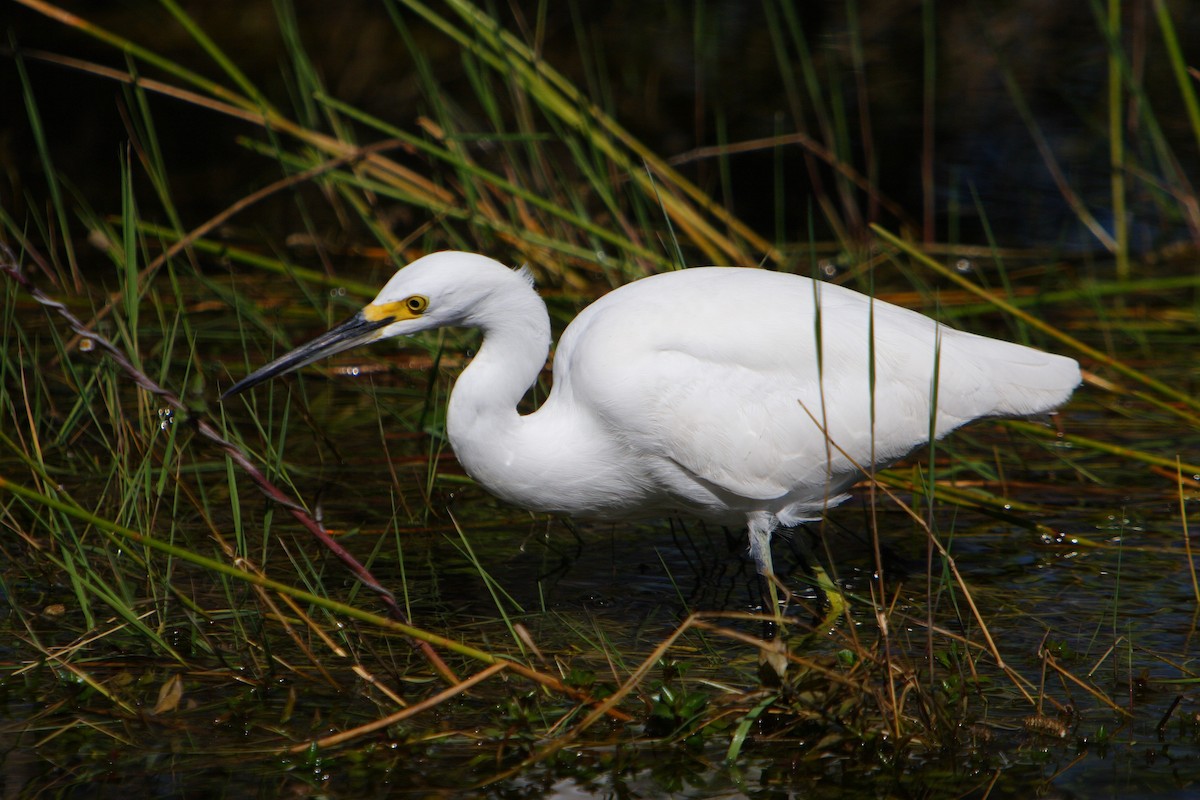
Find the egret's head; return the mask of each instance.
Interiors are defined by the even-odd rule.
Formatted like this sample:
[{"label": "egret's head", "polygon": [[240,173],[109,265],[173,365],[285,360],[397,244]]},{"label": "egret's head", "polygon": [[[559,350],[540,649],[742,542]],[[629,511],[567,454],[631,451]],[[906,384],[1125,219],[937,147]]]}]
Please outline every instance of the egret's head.
[{"label": "egret's head", "polygon": [[483,299],[514,280],[517,274],[490,258],[466,252],[441,252],[424,256],[398,271],[388,282],[373,301],[344,323],[262,367],[235,384],[222,395],[223,399],[272,378],[291,372],[323,358],[378,340],[442,327],[463,325],[472,326],[483,324],[479,317],[487,305]]},{"label": "egret's head", "polygon": [[423,330],[457,326],[478,327],[484,324],[490,310],[502,313],[511,310],[487,301],[491,298],[508,294],[514,285],[529,286],[529,279],[523,271],[516,272],[488,257],[468,252],[446,251],[424,256],[396,272],[379,293],[361,312],[365,319],[382,325],[376,338],[409,335]]}]

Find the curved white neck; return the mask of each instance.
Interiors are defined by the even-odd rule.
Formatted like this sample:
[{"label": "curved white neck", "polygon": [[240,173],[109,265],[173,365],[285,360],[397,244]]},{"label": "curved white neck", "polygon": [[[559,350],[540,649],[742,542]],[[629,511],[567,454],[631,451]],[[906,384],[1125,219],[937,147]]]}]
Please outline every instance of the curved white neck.
[{"label": "curved white neck", "polygon": [[457,457],[470,474],[487,485],[486,476],[512,458],[511,450],[518,445],[515,439],[520,422],[517,405],[544,367],[550,347],[550,322],[545,304],[523,277],[514,273],[512,283],[476,309],[466,324],[482,329],[483,340],[479,351],[457,380],[450,398],[447,417],[447,432]]},{"label": "curved white neck", "polygon": [[543,301],[523,279],[521,285],[493,294],[464,324],[482,328],[484,337],[480,350],[458,379],[448,405],[447,432],[458,461],[472,478],[500,498],[525,509],[587,516],[618,517],[651,486],[640,472],[624,463],[621,447],[566,385],[557,385],[536,412],[522,417],[516,407],[544,366],[550,343],[549,318]]}]

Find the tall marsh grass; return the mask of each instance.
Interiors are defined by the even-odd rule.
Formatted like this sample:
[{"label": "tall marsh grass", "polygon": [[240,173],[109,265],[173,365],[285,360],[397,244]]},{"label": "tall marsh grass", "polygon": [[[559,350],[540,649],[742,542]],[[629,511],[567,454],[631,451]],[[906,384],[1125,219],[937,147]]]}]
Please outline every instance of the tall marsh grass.
[{"label": "tall marsh grass", "polygon": [[[24,17],[61,26],[63,52],[47,52],[13,27],[7,58],[24,101],[22,126],[37,158],[0,210],[5,255],[0,340],[0,623],[12,642],[0,648],[0,694],[23,707],[22,745],[70,744],[80,780],[103,773],[103,741],[121,763],[155,744],[158,724],[181,732],[172,757],[197,764],[217,746],[228,764],[244,741],[288,775],[333,762],[369,785],[409,753],[439,754],[445,786],[504,781],[528,768],[571,775],[559,752],[579,753],[581,781],[612,766],[602,751],[616,743],[639,770],[645,741],[673,742],[738,775],[739,765],[793,763],[798,774],[819,774],[831,758],[859,775],[965,758],[977,773],[948,766],[947,789],[1004,785],[1004,759],[1022,761],[1029,741],[1111,745],[1115,731],[1177,725],[1182,740],[1196,736],[1188,643],[1144,642],[1125,604],[1146,585],[1139,557],[1185,582],[1191,614],[1197,585],[1187,533],[1200,474],[1196,373],[1161,348],[1196,346],[1200,207],[1186,173],[1200,140],[1194,76],[1170,3],[1153,0],[1153,24],[1130,29],[1120,0],[1092,4],[1106,83],[1109,209],[1074,186],[999,44],[995,68],[1043,163],[1093,245],[1083,256],[998,242],[978,193],[969,212],[985,233],[977,244],[956,239],[960,218],[936,185],[940,66],[934,3],[922,3],[918,208],[907,208],[882,189],[881,87],[870,69],[862,3],[847,3],[844,47],[822,46],[795,4],[766,2],[759,12],[783,110],[758,140],[730,141],[722,110],[695,118],[716,137],[672,158],[654,151],[619,122],[611,56],[591,42],[582,8],[571,6],[583,77],[573,82],[544,56],[549,3],[497,12],[462,1],[389,0],[361,12],[402,63],[418,111],[387,118],[338,92],[292,2],[274,2],[269,25],[283,59],[273,74],[251,71],[217,28],[170,0],[143,12],[175,38],[170,49],[43,0],[19,0]],[[560,327],[590,298],[637,277],[695,263],[759,265],[832,277],[971,327],[991,329],[1081,358],[1088,384],[1060,424],[987,423],[876,477],[856,556],[830,552],[849,539],[830,522],[821,566],[786,587],[798,594],[782,638],[763,643],[749,609],[696,607],[680,586],[674,630],[648,635],[513,588],[497,555],[537,541],[548,523],[491,503],[456,468],[444,442],[444,404],[450,376],[474,341],[457,331],[423,337],[397,355],[326,368],[219,405],[229,379],[354,311],[398,264],[442,247],[478,250],[534,269]],[[54,69],[87,87],[119,88],[124,137],[117,179],[100,203],[78,188],[46,120],[42,74]],[[1052,595],[1031,583],[978,583],[963,558],[977,564],[998,531],[1020,539],[1017,558],[1105,569]],[[776,153],[764,231],[733,213],[740,153]],[[213,169],[245,176],[240,197],[194,199],[174,171],[181,149],[201,162],[213,146]],[[1186,122],[1170,117],[1144,81],[1147,43],[1159,44]],[[1020,620],[1094,594],[1100,609],[1052,624],[1031,648]],[[1156,250],[1134,249],[1133,222],[1179,234]],[[162,135],[181,106],[188,120],[212,121],[181,144]],[[458,593],[455,580],[487,588],[491,620]],[[679,4],[700,43],[716,12]],[[927,543],[920,566],[891,557],[898,540]],[[445,575],[438,558],[455,549],[468,571]],[[1174,705],[1150,698],[1149,684],[1177,686]]]}]

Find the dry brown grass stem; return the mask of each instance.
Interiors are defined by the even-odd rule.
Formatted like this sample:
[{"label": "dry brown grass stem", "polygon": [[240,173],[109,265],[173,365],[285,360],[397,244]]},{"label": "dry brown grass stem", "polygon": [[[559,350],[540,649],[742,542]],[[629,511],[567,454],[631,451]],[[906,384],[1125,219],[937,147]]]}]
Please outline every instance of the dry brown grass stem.
[{"label": "dry brown grass stem", "polygon": [[478,684],[510,668],[509,662],[497,662],[437,694],[403,710],[360,726],[323,738],[293,746],[286,751],[290,753],[302,753],[314,747],[323,750],[343,744],[382,729],[429,710],[463,693]]}]

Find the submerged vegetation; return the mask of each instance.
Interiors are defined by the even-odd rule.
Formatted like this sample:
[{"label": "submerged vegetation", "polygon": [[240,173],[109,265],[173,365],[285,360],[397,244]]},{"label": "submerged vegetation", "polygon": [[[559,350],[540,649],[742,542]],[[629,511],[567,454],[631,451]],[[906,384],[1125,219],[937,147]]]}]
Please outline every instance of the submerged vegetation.
[{"label": "submerged vegetation", "polygon": [[[934,3],[893,4],[920,15],[919,30],[898,32],[919,54],[908,152],[877,131],[898,100],[874,68],[877,45],[856,2],[815,21],[784,1],[756,5],[742,55],[773,105],[759,120],[736,119],[704,86],[739,91],[739,76],[700,76],[682,119],[695,121],[695,149],[667,158],[671,134],[636,136],[618,120],[653,117],[622,94],[646,79],[612,54],[582,4],[516,4],[502,11],[455,0],[354,5],[353,45],[340,25],[285,0],[201,19],[170,0],[99,22],[86,7],[22,0],[2,67],[24,101],[20,134],[32,161],[10,166],[0,194],[0,304],[0,731],[5,796],[76,795],[96,787],[177,797],[200,785],[238,795],[284,791],[339,797],[464,790],[537,796],[565,787],[608,795],[779,793],[986,797],[1112,785],[1121,797],[1185,791],[1200,781],[1200,699],[1193,641],[1200,594],[1192,543],[1199,478],[1200,204],[1188,177],[1200,159],[1196,59],[1167,0],[1093,3],[1081,22],[1101,103],[1070,109],[1104,165],[1101,185],[1062,164],[1056,136],[996,29],[979,17],[981,67],[1003,92],[1037,158],[1007,163],[1063,210],[1055,236],[1031,243],[998,218],[980,177],[939,162],[936,132],[948,101]],[[538,518],[495,502],[463,476],[444,443],[444,398],[474,339],[454,330],[334,362],[219,404],[231,380],[357,309],[400,264],[447,247],[530,265],[559,327],[604,290],[654,272],[700,263],[757,265],[831,278],[965,328],[1030,343],[1080,359],[1087,383],[1052,420],[981,422],[879,474],[825,521],[778,544],[776,564],[793,599],[778,641],[762,642],[744,539],[683,520],[607,525]],[[119,147],[98,164],[72,162],[69,143],[102,134],[62,108],[63,98],[100,94],[120,110]],[[707,51],[729,8],[669,3],[666,23],[700,74],[731,56]],[[376,70],[398,77],[373,94]],[[896,173],[918,190],[895,193]]]}]

